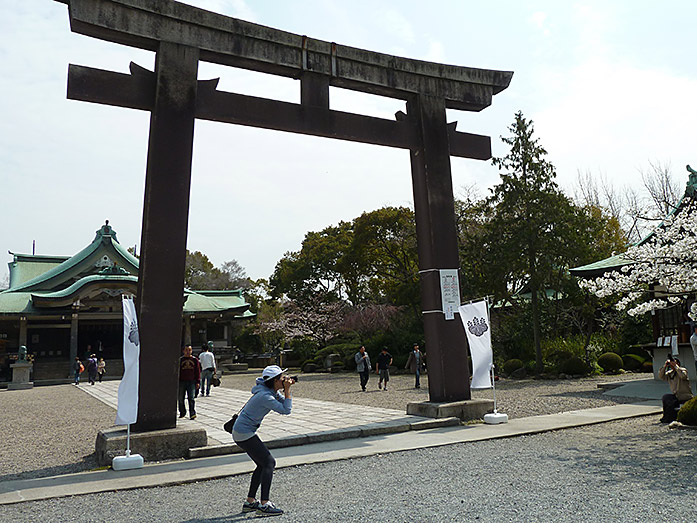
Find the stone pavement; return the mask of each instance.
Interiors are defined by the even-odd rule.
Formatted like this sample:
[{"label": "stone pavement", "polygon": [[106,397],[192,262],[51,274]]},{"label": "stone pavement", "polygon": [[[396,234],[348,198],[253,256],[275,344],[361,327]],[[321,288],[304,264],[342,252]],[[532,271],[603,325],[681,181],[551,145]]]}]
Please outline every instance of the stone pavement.
[{"label": "stone pavement", "polygon": [[[440,425],[459,424],[459,420],[450,418],[436,421],[430,418],[408,415],[403,411],[293,397],[292,415],[284,416],[272,411],[265,418],[258,432],[261,439],[270,447],[278,447],[283,441],[305,443],[322,440],[337,439],[380,433],[406,431],[421,428],[433,428],[434,422]],[[210,452],[199,451],[195,456],[200,457],[217,453],[225,453],[231,449],[214,449],[220,445],[232,446],[232,436],[223,430],[222,425],[246,403],[252,392],[218,387],[211,390],[211,396],[196,398],[195,406],[197,415],[196,420],[190,420],[188,416],[177,420],[177,426],[205,428],[209,439]],[[116,410],[119,381],[114,380],[93,385],[83,384],[78,386],[83,390]]]}]

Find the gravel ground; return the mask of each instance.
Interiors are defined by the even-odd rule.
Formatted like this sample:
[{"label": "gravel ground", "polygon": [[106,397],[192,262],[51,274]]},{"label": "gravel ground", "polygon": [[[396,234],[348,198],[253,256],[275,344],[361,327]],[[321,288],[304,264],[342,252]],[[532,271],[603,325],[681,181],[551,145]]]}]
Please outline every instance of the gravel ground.
[{"label": "gravel ground", "polygon": [[[453,521],[508,522],[530,521],[549,522],[697,522],[695,469],[697,460],[694,450],[697,431],[668,429],[653,417],[643,417],[536,435],[455,445],[276,470],[271,498],[287,512],[277,521],[406,522],[444,522]],[[219,480],[169,487],[115,492],[34,502],[0,507],[0,520],[18,522],[30,521],[57,522],[76,520],[94,522],[120,521],[235,522],[250,519],[239,512],[249,481],[249,474]]]},{"label": "gravel ground", "polygon": [[[94,451],[97,432],[113,426],[115,411],[71,385],[61,385],[18,391],[0,390],[0,432],[7,443],[0,448],[0,481],[13,479],[43,477],[93,469],[97,467]],[[616,376],[575,380],[538,381],[534,380],[502,380],[497,383],[497,397],[499,410],[508,414],[510,418],[589,408],[632,401],[627,398],[602,396],[602,391],[596,387],[598,382],[646,378],[651,374],[628,374]],[[414,390],[413,375],[398,375],[391,377],[389,391],[378,390],[376,375],[371,376],[368,393],[361,393],[357,374],[301,374],[300,380],[294,387],[294,396],[299,397],[404,410],[408,402],[428,400],[427,375],[422,380],[422,389]],[[224,376],[222,386],[241,389],[251,389],[257,371],[244,374]],[[491,391],[475,391],[474,397],[491,397]]]},{"label": "gravel ground", "polygon": [[113,426],[116,411],[72,385],[60,385],[21,390],[0,390],[0,432],[4,442],[0,449],[0,480],[50,476],[93,469],[98,466],[94,455],[97,432]]},{"label": "gravel ground", "polygon": [[[498,411],[507,413],[510,419],[515,418],[605,406],[620,403],[630,403],[636,399],[603,396],[603,390],[597,387],[598,383],[652,378],[652,373],[594,377],[574,380],[498,380],[496,384]],[[358,374],[300,374],[298,383],[293,387],[293,393],[297,397],[394,409],[405,411],[408,402],[428,401],[428,375],[422,376],[421,389],[414,389],[414,376],[407,374],[399,374],[391,377],[388,392],[377,389],[378,381],[376,374],[371,375],[366,393],[361,393]],[[223,376],[222,386],[237,389],[250,389],[258,372]],[[473,390],[473,398],[494,398],[491,390]]]}]

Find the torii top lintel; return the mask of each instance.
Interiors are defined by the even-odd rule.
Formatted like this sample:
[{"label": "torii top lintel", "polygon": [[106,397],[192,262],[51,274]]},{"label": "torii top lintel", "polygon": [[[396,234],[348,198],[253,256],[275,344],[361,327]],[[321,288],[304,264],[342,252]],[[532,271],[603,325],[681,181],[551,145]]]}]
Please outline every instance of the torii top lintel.
[{"label": "torii top lintel", "polygon": [[307,71],[329,78],[330,85],[407,100],[416,95],[427,95],[443,98],[447,108],[478,111],[490,105],[493,96],[509,86],[512,72],[462,67],[415,60],[344,46],[275,29],[218,14],[170,0],[56,0],[69,5],[71,28],[74,32],[156,52],[160,41],[172,42],[200,49],[201,60],[299,79]]}]

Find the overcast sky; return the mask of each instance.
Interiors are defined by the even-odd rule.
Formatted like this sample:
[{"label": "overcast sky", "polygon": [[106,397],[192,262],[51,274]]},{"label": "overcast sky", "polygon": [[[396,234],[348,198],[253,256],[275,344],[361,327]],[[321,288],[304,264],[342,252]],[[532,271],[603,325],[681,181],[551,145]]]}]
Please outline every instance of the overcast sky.
[{"label": "overcast sky", "polygon": [[[648,168],[649,161],[670,164],[677,179],[687,181],[685,163],[697,164],[697,71],[695,65],[697,3],[688,1],[500,1],[496,2],[379,0],[369,1],[192,0],[187,3],[260,24],[337,43],[400,56],[464,66],[515,71],[510,87],[494,97],[492,106],[479,113],[449,112],[449,121],[459,121],[458,130],[491,136],[494,156],[507,154],[501,139],[519,109],[535,123],[536,133],[557,169],[559,185],[570,192],[579,171],[604,175],[618,187],[641,184],[639,170]],[[127,73],[130,60],[152,70],[154,54],[70,33],[67,5],[48,0],[7,0],[0,3],[0,251],[2,260],[11,261],[8,251],[30,253],[35,239],[37,254],[72,255],[88,244],[107,218],[126,247],[140,244],[140,235],[149,113],[66,100],[67,67],[71,63]],[[298,249],[305,234],[387,205],[413,206],[408,151],[208,122],[196,121],[188,248],[206,253],[216,265],[235,258],[253,278],[268,277],[284,252]],[[300,82],[201,63],[199,79],[221,77],[219,89],[298,103]],[[405,108],[403,102],[331,89],[331,108],[389,118]],[[490,162],[452,159],[455,193],[475,183],[483,196],[499,179]],[[0,267],[0,281],[8,274],[5,261]]]}]

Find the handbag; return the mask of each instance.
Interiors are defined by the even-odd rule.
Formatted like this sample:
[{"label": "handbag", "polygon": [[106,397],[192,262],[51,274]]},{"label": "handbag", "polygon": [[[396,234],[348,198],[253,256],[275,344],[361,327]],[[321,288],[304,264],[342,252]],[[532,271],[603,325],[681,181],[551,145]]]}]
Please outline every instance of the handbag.
[{"label": "handbag", "polygon": [[238,413],[237,413],[233,415],[233,416],[230,420],[223,425],[224,430],[229,433],[232,433],[234,424],[238,417]]},{"label": "handbag", "polygon": [[234,425],[239,415],[244,408],[248,402],[249,400],[239,409],[237,413],[232,416],[232,418],[223,425],[223,429],[227,432],[232,433]]},{"label": "handbag", "polygon": [[221,384],[221,380],[215,375],[212,376],[211,381],[212,386],[217,387]]}]

